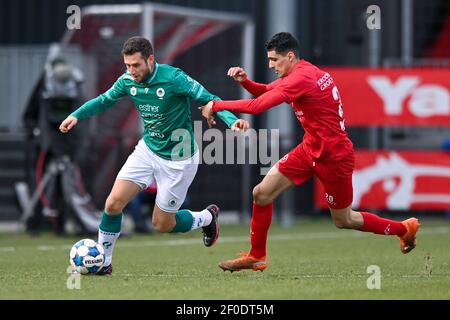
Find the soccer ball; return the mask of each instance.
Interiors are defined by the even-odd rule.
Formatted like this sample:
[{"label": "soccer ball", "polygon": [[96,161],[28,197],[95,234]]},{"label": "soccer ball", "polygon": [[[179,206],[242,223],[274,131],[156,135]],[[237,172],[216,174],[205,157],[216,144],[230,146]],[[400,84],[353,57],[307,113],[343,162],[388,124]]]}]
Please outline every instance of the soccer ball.
[{"label": "soccer ball", "polygon": [[95,241],[90,239],[82,239],[73,245],[70,251],[70,257],[69,261],[72,268],[73,272],[77,272],[83,274],[95,274],[100,270],[103,265],[105,259],[103,246],[99,244]]}]

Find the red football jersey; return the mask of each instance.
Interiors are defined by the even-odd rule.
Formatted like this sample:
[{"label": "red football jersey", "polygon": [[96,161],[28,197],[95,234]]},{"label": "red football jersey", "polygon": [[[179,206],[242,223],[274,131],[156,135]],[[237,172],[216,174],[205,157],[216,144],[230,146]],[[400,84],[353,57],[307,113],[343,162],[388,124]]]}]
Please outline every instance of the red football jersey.
[{"label": "red football jersey", "polygon": [[331,76],[305,60],[300,60],[287,76],[278,79],[267,85],[254,82],[250,80],[241,83],[247,90],[258,98],[229,101],[214,101],[213,108],[214,112],[225,110],[243,113],[257,114],[285,102],[291,105],[297,118],[302,125],[305,131],[303,142],[306,149],[315,159],[329,159],[338,160],[353,150],[353,146],[345,130],[344,115],[340,96],[337,88]]}]

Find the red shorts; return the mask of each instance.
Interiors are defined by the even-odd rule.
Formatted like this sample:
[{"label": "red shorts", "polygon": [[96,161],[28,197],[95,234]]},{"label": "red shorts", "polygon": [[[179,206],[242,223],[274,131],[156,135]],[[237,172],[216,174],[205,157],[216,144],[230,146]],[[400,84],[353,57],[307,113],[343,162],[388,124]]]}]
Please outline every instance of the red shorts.
[{"label": "red shorts", "polygon": [[325,196],[329,207],[335,209],[340,209],[345,208],[351,205],[353,196],[352,179],[352,175],[354,167],[355,158],[353,149],[343,160],[335,161],[330,159],[324,160],[315,160],[304,148],[303,143],[301,143],[278,161],[276,165],[280,173],[287,177],[297,185],[301,184],[314,175],[320,180],[324,187],[325,191]]}]

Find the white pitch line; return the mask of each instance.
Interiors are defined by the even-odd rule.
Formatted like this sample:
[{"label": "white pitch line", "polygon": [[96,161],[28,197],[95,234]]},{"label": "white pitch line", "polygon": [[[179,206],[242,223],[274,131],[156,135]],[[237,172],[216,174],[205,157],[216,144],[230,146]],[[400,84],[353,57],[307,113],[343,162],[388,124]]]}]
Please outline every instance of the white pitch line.
[{"label": "white pitch line", "polygon": [[37,247],[37,250],[44,251],[51,251],[56,250],[56,247],[55,246],[47,245],[41,245]]},{"label": "white pitch line", "polygon": [[[344,279],[363,278],[367,278],[368,274],[364,273],[359,274],[353,273],[349,274],[285,274],[281,277],[274,274],[268,275],[273,278],[284,279],[291,279],[295,278],[300,279],[300,278],[307,279],[318,279],[322,278],[329,279],[338,279],[336,278]],[[121,273],[119,272],[114,274],[114,277],[129,278],[193,278],[198,278],[198,274],[191,273],[191,274],[138,274]],[[432,276],[425,274],[415,274],[405,275],[389,274],[384,276],[384,278],[407,278],[430,279],[430,277],[435,278],[450,278],[450,275],[444,274],[433,274]]]},{"label": "white pitch line", "polygon": [[[295,234],[291,234],[269,235],[269,241],[303,240],[349,238],[354,238],[365,237],[373,234],[372,233],[356,232],[311,232],[313,233]],[[148,241],[137,243],[122,243],[118,242],[116,246],[123,247],[165,246],[194,245],[199,243],[199,239],[177,239],[173,240]],[[220,243],[231,243],[248,242],[251,238],[248,236],[230,236],[228,237],[220,237]],[[445,234],[450,233],[450,227],[436,227],[434,228],[429,228],[421,232],[420,234]]]},{"label": "white pitch line", "polygon": [[[350,238],[357,238],[372,235],[372,233],[356,232],[349,231],[345,232],[311,232],[300,234],[287,234],[269,235],[269,241],[280,241],[303,240]],[[195,239],[182,239],[160,240],[152,240],[141,242],[123,242],[119,241],[117,244],[118,247],[124,247],[133,248],[159,246],[173,246],[196,245],[202,242],[197,238]],[[419,235],[423,234],[428,235],[446,234],[450,233],[450,227],[445,226],[428,228],[420,231]],[[250,238],[249,236],[230,236],[220,237],[220,243],[232,243],[249,242]],[[69,250],[71,245],[62,245],[58,246],[50,245],[40,245],[34,248],[40,251],[63,250]],[[0,247],[0,252],[13,252],[18,249],[15,247]]]}]

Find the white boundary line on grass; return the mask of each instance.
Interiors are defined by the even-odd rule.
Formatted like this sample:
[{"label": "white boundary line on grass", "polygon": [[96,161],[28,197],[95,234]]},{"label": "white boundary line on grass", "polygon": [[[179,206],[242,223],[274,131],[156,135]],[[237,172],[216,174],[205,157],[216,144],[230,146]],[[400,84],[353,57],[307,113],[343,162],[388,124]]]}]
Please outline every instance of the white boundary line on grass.
[{"label": "white boundary line on grass", "polygon": [[[281,241],[300,240],[323,239],[354,238],[358,238],[373,235],[372,233],[356,232],[349,230],[344,230],[339,232],[311,232],[299,234],[287,234],[269,235],[269,241]],[[116,247],[139,247],[166,246],[196,245],[200,243],[198,238],[194,239],[183,239],[161,240],[152,240],[140,242],[132,242],[128,243],[119,241]],[[420,235],[424,234],[428,235],[445,234],[450,233],[450,227],[442,226],[440,227],[431,227],[420,231]],[[249,242],[249,235],[245,236],[230,236],[220,237],[220,243],[230,243]],[[70,249],[70,246],[66,245],[61,245],[57,246],[51,245],[39,245],[34,248],[39,251],[66,250]],[[15,252],[19,248],[10,246],[8,247],[0,247],[0,253],[7,252]],[[26,248],[31,248],[27,246]]]}]

